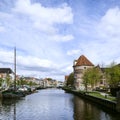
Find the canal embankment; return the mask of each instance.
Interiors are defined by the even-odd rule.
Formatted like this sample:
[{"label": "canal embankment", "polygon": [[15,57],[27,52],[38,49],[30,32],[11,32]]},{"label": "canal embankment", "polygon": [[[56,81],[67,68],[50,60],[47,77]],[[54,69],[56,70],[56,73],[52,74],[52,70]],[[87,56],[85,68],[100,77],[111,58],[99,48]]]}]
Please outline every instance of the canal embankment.
[{"label": "canal embankment", "polygon": [[89,93],[83,92],[78,91],[65,88],[62,89],[64,90],[68,93],[71,93],[84,99],[91,101],[91,102],[101,106],[104,108],[108,109],[114,112],[120,112],[119,102],[118,101],[120,100],[114,101],[113,101],[106,99],[94,96],[90,95]]}]

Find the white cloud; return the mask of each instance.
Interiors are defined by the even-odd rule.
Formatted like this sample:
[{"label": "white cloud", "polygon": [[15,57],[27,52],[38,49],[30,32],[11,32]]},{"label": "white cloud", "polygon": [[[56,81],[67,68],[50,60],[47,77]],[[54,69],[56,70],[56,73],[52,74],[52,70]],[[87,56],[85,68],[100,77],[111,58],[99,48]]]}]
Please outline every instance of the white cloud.
[{"label": "white cloud", "polygon": [[118,7],[116,7],[114,8],[109,9],[103,17],[102,17],[98,27],[98,37],[99,37],[101,38],[98,38],[102,40],[101,45],[103,42],[103,47],[101,46],[102,47],[100,51],[102,52],[102,54],[106,55],[106,60],[108,56],[108,60],[111,56],[111,61],[117,59],[118,55],[119,57],[120,49],[119,47],[120,43],[120,21],[119,23],[120,19],[120,8]]},{"label": "white cloud", "polygon": [[65,67],[63,70],[65,73],[66,71],[68,75],[70,73],[74,70],[73,69],[72,65],[73,66],[71,63],[70,65]]},{"label": "white cloud", "polygon": [[80,54],[80,50],[76,49],[77,50],[73,50],[67,51],[67,55],[71,55],[69,56],[74,55]]},{"label": "white cloud", "polygon": [[17,60],[19,65],[27,66],[31,67],[34,66],[38,67],[36,66],[41,67],[49,67],[47,68],[54,66],[52,62],[46,59],[41,59],[36,57],[30,56],[26,56],[26,58],[23,57],[25,56],[17,56]]},{"label": "white cloud", "polygon": [[[120,42],[119,37],[120,39],[120,8],[118,7],[108,9],[104,15],[100,19],[100,15],[93,14],[90,10],[91,16],[83,12],[81,14],[82,8],[81,10],[72,5],[68,7],[68,4],[62,4],[56,7],[47,7],[42,5],[39,1],[36,3],[31,3],[30,0],[15,0],[16,4],[14,6],[10,6],[8,14],[4,10],[0,12],[0,36],[1,42],[0,46],[2,49],[2,45],[12,47],[16,45],[17,49],[19,49],[17,54],[17,60],[18,68],[17,70],[19,74],[30,75],[34,75],[38,76],[39,75],[43,77],[48,76],[53,76],[57,78],[63,77],[65,74],[69,74],[72,70],[72,64],[73,60],[78,58],[83,53],[93,64],[97,64],[103,62],[108,65],[112,60],[119,62],[120,58],[119,56],[120,50],[119,46]],[[7,51],[5,49],[0,51],[0,58],[2,58],[0,65],[5,66],[3,65],[13,66],[13,58],[9,58],[14,53],[8,53],[11,51]],[[23,50],[24,52],[20,54],[19,50]],[[73,23],[73,16],[75,21]],[[71,10],[73,6],[73,11]]]},{"label": "white cloud", "polygon": [[[41,77],[43,77],[50,76],[48,77],[57,76],[55,77],[60,76],[64,76],[65,72],[66,71],[60,70],[60,67],[63,65],[57,65],[59,64],[55,63],[54,62],[47,59],[41,59],[38,57],[29,56],[25,55],[27,56],[22,56],[18,54],[17,55],[16,61],[17,65],[17,74],[28,76]],[[0,61],[1,67],[10,67],[13,71],[14,69],[14,52],[12,51],[7,50],[3,49],[0,49],[0,58],[3,58]],[[19,53],[19,52],[20,51],[16,52]]]},{"label": "white cloud", "polygon": [[54,37],[53,35],[51,39],[55,41],[61,42],[65,42],[70,41],[74,39],[74,36],[72,35],[63,35],[65,36],[61,35],[54,35]]},{"label": "white cloud", "polygon": [[[120,47],[119,48],[120,42],[120,8],[118,7],[114,7],[116,8],[111,8],[107,10],[105,14],[97,21],[86,19],[90,21],[91,21],[91,27],[90,25],[86,26],[88,29],[84,29],[84,24],[82,29],[85,30],[86,36],[81,38],[82,40],[76,47],[76,49],[82,49],[82,54],[86,55],[91,61],[92,63],[98,65],[96,64],[101,64],[102,62],[107,65],[111,63],[112,61],[116,61],[120,63],[119,59]],[[68,55],[72,55],[73,53],[75,56],[74,52],[77,54],[77,52],[79,53],[79,51],[74,51],[70,51],[69,50]],[[84,35],[83,33],[82,35]]]},{"label": "white cloud", "polygon": [[0,19],[8,19],[12,17],[12,15],[8,13],[2,12],[0,10]]},{"label": "white cloud", "polygon": [[5,32],[5,28],[2,26],[0,26],[0,32]]},{"label": "white cloud", "polygon": [[[109,9],[106,13],[102,18],[98,27],[98,30],[100,31],[98,31],[102,38],[103,37],[109,37],[110,39],[110,40],[115,39],[120,37],[120,8],[118,7],[113,8]],[[111,38],[112,36],[112,39]]]},{"label": "white cloud", "polygon": [[[21,49],[21,48],[32,55],[43,58],[44,59],[49,59],[55,61],[59,61],[59,57],[62,57],[64,60],[64,56],[62,53],[61,47],[59,46],[57,42],[59,41],[60,42],[69,41],[73,39],[75,37],[71,34],[67,33],[62,34],[62,33],[59,28],[59,25],[61,28],[61,25],[66,24],[71,24],[73,21],[73,15],[71,7],[70,8],[67,4],[63,4],[57,7],[51,8],[53,7],[45,7],[43,6],[39,3],[31,3],[30,0],[17,0],[15,5],[9,13],[1,12],[0,11],[1,16],[0,17],[3,23],[4,23],[4,27],[6,28],[7,32],[3,34],[3,39],[4,39],[1,43],[8,46],[17,46],[17,48]],[[57,41],[56,43],[53,41]],[[56,25],[59,24],[58,26]],[[35,28],[38,27],[37,29]],[[54,55],[54,60],[53,58]]]},{"label": "white cloud", "polygon": [[58,29],[55,26],[55,24],[69,24],[73,23],[73,18],[72,9],[68,6],[67,5],[67,4],[63,6],[63,5],[59,7],[55,8],[51,8],[42,6],[40,3],[35,3],[33,4],[29,1],[31,0],[19,0],[16,2],[16,6],[13,10],[14,12],[22,14],[27,16],[33,21],[34,27],[35,27],[42,31],[50,33],[54,33],[57,32]]},{"label": "white cloud", "polygon": [[[94,33],[92,36],[93,40],[88,42],[86,45],[82,44],[80,46],[84,51],[94,62],[98,64],[99,63],[104,62],[106,65],[111,63],[113,61],[118,61],[119,57],[120,49],[119,45],[120,45],[120,13],[120,8],[118,7],[114,7],[116,8],[111,8],[106,11],[105,15],[101,17],[100,21],[96,24],[98,25],[93,26],[95,32]],[[120,61],[119,62],[120,64]]]},{"label": "white cloud", "polygon": [[11,52],[3,49],[0,49],[0,58],[3,58],[1,59],[0,60],[1,61],[11,63],[13,62],[14,58],[14,53]]},{"label": "white cloud", "polygon": [[[2,39],[0,46],[2,48],[4,44],[4,50],[1,50],[0,54],[0,58],[2,58],[2,60],[0,60],[1,67],[6,67],[4,66],[11,67],[13,70],[13,56],[10,58],[11,55],[13,55],[13,50],[11,53],[10,50],[6,50],[7,46],[10,47],[16,46],[17,50],[17,74],[24,75],[34,75],[44,77],[49,76],[47,77],[63,78],[66,73],[70,71],[70,69],[66,69],[66,70],[63,68],[64,64],[68,63],[66,55],[63,49],[65,42],[68,42],[74,39],[74,36],[70,33],[69,32],[67,27],[66,29],[63,33],[63,27],[65,27],[64,25],[68,26],[73,24],[73,15],[72,8],[67,4],[63,4],[63,3],[56,7],[47,7],[43,6],[40,2],[35,3],[31,3],[30,0],[15,0],[12,4],[8,4],[8,9],[4,10],[0,12],[0,26],[4,27],[6,31],[1,34],[0,32],[0,39]],[[23,50],[23,53],[20,53],[21,50]],[[4,4],[1,0],[0,2]]]}]

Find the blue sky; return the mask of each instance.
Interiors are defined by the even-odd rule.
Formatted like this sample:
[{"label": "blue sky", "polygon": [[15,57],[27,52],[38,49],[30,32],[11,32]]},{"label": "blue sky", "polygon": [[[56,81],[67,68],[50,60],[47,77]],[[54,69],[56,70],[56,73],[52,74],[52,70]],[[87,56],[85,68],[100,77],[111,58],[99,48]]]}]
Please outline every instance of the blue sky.
[{"label": "blue sky", "polygon": [[31,76],[40,78],[51,77],[58,80],[64,80],[64,75],[67,75],[73,71],[72,67],[74,59],[78,59],[80,55],[84,54],[91,62],[95,65],[99,64],[104,66],[109,64],[113,61],[120,63],[120,27],[120,0],[0,0],[0,62],[0,67],[9,67],[14,69],[13,62],[13,56],[14,46],[16,46],[17,52],[17,74],[27,76]]}]

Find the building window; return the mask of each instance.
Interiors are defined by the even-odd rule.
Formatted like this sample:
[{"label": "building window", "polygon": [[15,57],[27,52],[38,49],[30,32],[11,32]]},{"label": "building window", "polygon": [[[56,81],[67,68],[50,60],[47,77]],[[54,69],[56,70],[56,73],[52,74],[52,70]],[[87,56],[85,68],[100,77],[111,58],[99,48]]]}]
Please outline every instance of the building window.
[{"label": "building window", "polygon": [[103,80],[102,81],[101,79],[100,84],[103,84]]},{"label": "building window", "polygon": [[83,68],[86,69],[86,67]]}]

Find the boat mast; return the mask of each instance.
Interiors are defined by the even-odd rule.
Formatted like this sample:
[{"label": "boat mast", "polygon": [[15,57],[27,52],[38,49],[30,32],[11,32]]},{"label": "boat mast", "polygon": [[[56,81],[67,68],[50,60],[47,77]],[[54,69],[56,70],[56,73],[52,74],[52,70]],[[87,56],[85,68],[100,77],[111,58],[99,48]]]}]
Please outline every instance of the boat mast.
[{"label": "boat mast", "polygon": [[14,49],[14,91],[16,91],[16,46]]}]

